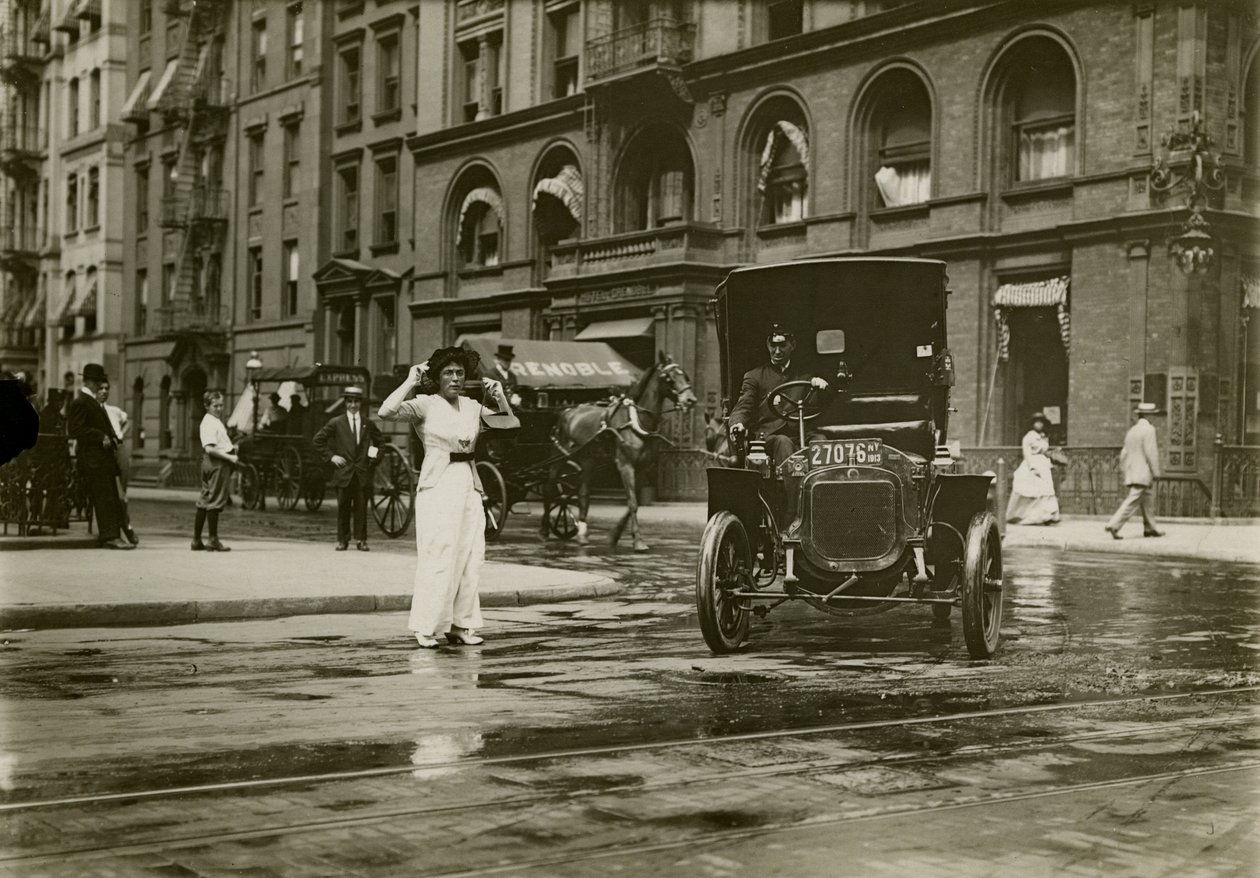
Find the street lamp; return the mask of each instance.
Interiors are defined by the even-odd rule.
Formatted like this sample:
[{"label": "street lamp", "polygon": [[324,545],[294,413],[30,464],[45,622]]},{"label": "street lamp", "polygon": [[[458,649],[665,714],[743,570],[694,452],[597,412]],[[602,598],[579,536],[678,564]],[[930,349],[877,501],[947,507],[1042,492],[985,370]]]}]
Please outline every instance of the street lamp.
[{"label": "street lamp", "polygon": [[254,349],[245,364],[248,378],[253,392],[252,419],[252,426],[251,435],[257,435],[259,414],[259,383],[257,375],[263,364],[259,358],[258,352]]},{"label": "street lamp", "polygon": [[[1211,193],[1224,189],[1225,179],[1218,154],[1211,151],[1215,140],[1205,131],[1201,115],[1196,111],[1192,116],[1190,130],[1169,132],[1160,140],[1164,152],[1154,163],[1149,174],[1151,192],[1160,199],[1175,189],[1185,189],[1185,203],[1191,212],[1176,236],[1168,241],[1169,253],[1175,257],[1184,274],[1205,273],[1211,268],[1215,253],[1211,228],[1203,212]],[[1175,160],[1176,168],[1170,166],[1170,159]]]}]

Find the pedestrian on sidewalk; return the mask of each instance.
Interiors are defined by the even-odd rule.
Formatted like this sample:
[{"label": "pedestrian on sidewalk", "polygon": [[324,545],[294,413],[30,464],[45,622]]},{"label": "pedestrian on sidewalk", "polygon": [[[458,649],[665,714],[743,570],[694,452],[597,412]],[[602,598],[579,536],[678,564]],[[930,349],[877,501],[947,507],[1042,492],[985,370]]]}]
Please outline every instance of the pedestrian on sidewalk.
[{"label": "pedestrian on sidewalk", "polygon": [[1164,535],[1157,526],[1148,504],[1152,499],[1151,493],[1154,482],[1161,474],[1156,430],[1149,418],[1165,413],[1153,403],[1143,402],[1135,408],[1136,421],[1126,434],[1120,457],[1122,475],[1129,492],[1104,529],[1116,540],[1122,539],[1118,531],[1134,512],[1140,510],[1144,526],[1143,537],[1159,537]]},{"label": "pedestrian on sidewalk", "polygon": [[130,430],[130,424],[128,416],[124,410],[109,403],[110,383],[106,381],[100,384],[97,394],[97,398],[109,418],[116,437],[115,452],[118,468],[117,490],[122,516],[122,532],[128,541],[138,547],[139,540],[131,525],[126,491],[129,483],[130,461],[130,451],[127,441]]},{"label": "pedestrian on sidewalk", "polygon": [[337,490],[338,521],[336,551],[346,551],[351,535],[351,516],[353,511],[354,536],[358,551],[369,552],[367,540],[367,506],[372,487],[372,472],[384,438],[378,427],[369,419],[363,417],[364,392],[360,387],[348,386],[342,392],[346,412],[330,419],[313,437],[313,444],[318,453],[333,466],[330,482]]},{"label": "pedestrian on sidewalk", "polygon": [[[219,391],[208,391],[203,394],[203,401],[206,412],[200,423],[199,434],[204,453],[201,465],[202,489],[196,503],[194,538],[191,545],[192,551],[226,552],[231,550],[219,540],[218,527],[219,516],[228,501],[231,470],[239,461],[236,449],[222,420],[225,396]],[[209,543],[202,542],[203,527],[209,523]]]},{"label": "pedestrian on sidewalk", "polygon": [[1049,456],[1050,444],[1046,434],[1048,418],[1040,412],[1030,418],[1030,428],[1022,440],[1023,460],[1013,475],[1011,492],[1006,512],[1006,522],[1025,525],[1053,525],[1059,522],[1059,506],[1054,486],[1052,461]]},{"label": "pedestrian on sidewalk", "polygon": [[118,489],[117,439],[107,414],[97,398],[100,386],[109,380],[101,364],[89,363],[84,366],[82,374],[83,385],[67,407],[68,436],[75,441],[75,454],[79,479],[94,509],[99,546],[112,549],[131,549],[135,546],[122,537],[123,512]]},{"label": "pedestrian on sidewalk", "polygon": [[[378,413],[382,420],[410,422],[419,434],[421,424],[425,455],[417,481],[415,508],[417,556],[413,598],[408,625],[422,648],[436,648],[440,634],[456,645],[476,645],[485,641],[474,632],[482,625],[478,590],[485,549],[483,501],[473,458],[484,416],[491,413],[475,400],[461,396],[466,376],[478,374],[479,355],[457,346],[437,349],[425,363],[412,366],[405,381],[382,402]],[[495,402],[496,410],[515,420],[501,382],[486,377],[482,382],[487,397]],[[408,400],[407,396],[428,376],[424,389],[437,389]]]}]

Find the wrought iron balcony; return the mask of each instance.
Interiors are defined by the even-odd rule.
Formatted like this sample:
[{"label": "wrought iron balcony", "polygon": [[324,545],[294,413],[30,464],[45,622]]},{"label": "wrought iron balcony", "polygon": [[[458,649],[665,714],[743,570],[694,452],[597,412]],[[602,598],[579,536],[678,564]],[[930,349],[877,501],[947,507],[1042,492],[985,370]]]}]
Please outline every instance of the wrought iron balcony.
[{"label": "wrought iron balcony", "polygon": [[16,226],[0,226],[0,268],[7,271],[34,271],[37,264],[39,252],[43,237],[41,232],[33,226],[20,225]]},{"label": "wrought iron balcony", "polygon": [[51,41],[51,8],[45,7],[36,20],[32,28],[30,39],[33,43],[37,43],[43,45],[46,49],[50,47]]},{"label": "wrought iron balcony", "polygon": [[12,83],[29,82],[38,79],[42,62],[43,50],[23,34],[14,29],[6,29],[0,35],[0,77]]},{"label": "wrought iron balcony", "polygon": [[31,176],[37,173],[39,157],[46,149],[47,144],[42,129],[35,125],[26,123],[10,117],[0,129],[0,170],[10,176]]},{"label": "wrought iron balcony", "polygon": [[159,225],[164,228],[184,228],[190,224],[205,223],[226,223],[228,218],[227,212],[228,198],[225,190],[196,187],[189,191],[167,195],[162,198]]},{"label": "wrought iron balcony", "polygon": [[93,25],[99,25],[101,18],[101,13],[102,5],[101,0],[78,0],[72,7],[75,16],[79,19],[88,21]]},{"label": "wrought iron balcony", "polygon": [[676,68],[691,61],[693,53],[695,27],[693,23],[677,21],[671,18],[656,18],[588,41],[585,50],[587,82],[591,82],[621,77],[632,73],[660,68]]},{"label": "wrought iron balcony", "polygon": [[223,76],[204,75],[192,88],[192,97],[195,104],[205,109],[222,110],[227,110],[231,108],[233,97],[229,80]]},{"label": "wrought iron balcony", "polygon": [[159,335],[200,334],[224,334],[228,328],[228,310],[226,306],[210,303],[204,300],[191,299],[173,302],[155,309],[152,329]]}]

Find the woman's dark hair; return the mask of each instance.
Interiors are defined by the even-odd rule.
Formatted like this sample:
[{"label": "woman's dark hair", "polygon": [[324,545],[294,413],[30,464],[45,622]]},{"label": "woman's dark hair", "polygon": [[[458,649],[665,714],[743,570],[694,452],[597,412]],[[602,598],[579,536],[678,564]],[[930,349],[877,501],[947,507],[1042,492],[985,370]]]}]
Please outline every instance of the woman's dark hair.
[{"label": "woman's dark hair", "polygon": [[427,359],[428,368],[420,391],[427,393],[436,392],[438,387],[437,377],[445,367],[456,362],[464,368],[466,382],[480,379],[480,356],[477,352],[461,347],[453,346],[437,348]]}]

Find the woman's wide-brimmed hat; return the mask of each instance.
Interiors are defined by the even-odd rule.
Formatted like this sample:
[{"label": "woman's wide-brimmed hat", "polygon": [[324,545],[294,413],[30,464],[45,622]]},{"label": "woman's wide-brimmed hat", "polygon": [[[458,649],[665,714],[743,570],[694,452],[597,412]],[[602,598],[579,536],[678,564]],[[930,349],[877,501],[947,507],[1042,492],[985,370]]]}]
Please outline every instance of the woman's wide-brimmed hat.
[{"label": "woman's wide-brimmed hat", "polygon": [[429,356],[427,372],[436,382],[436,377],[446,365],[452,362],[457,362],[464,367],[466,378],[472,378],[478,372],[480,365],[480,357],[478,353],[470,349],[456,346],[438,348]]},{"label": "woman's wide-brimmed hat", "polygon": [[1030,416],[1029,421],[1030,427],[1037,422],[1040,421],[1047,425],[1051,424],[1049,418],[1042,412],[1037,412]]}]

